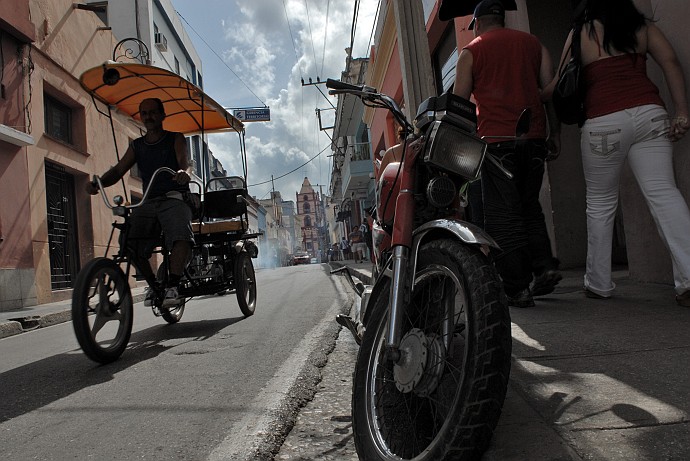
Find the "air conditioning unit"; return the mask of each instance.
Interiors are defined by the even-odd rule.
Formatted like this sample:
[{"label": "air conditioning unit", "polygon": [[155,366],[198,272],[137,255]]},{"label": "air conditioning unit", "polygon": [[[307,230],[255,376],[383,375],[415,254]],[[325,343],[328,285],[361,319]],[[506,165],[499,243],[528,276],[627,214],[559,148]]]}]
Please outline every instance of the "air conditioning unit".
[{"label": "air conditioning unit", "polygon": [[164,34],[159,32],[154,34],[154,38],[155,46],[161,51],[167,51],[168,47],[167,46],[167,39]]}]

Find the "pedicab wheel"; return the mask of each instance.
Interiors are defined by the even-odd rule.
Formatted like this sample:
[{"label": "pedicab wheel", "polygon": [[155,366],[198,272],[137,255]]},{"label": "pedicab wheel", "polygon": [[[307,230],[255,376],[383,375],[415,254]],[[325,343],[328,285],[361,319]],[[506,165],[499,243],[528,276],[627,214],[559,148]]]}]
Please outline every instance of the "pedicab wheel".
[{"label": "pedicab wheel", "polygon": [[[182,298],[177,306],[171,307],[160,307],[159,310],[163,319],[169,324],[174,324],[180,321],[183,315],[186,303],[186,299]],[[167,274],[165,270],[165,264],[160,264],[157,274],[157,279],[164,287],[167,283]]]},{"label": "pedicab wheel", "polygon": [[73,292],[72,307],[72,322],[78,342],[85,354],[92,360],[104,364],[112,362],[119,358],[126,348],[131,334],[133,322],[133,302],[127,278],[116,262],[106,258],[96,258],[88,263],[80,272],[77,278]]},{"label": "pedicab wheel", "polygon": [[248,253],[242,251],[236,255],[234,270],[234,285],[239,306],[242,313],[247,317],[254,314],[256,305],[256,284],[255,273],[251,259]]}]

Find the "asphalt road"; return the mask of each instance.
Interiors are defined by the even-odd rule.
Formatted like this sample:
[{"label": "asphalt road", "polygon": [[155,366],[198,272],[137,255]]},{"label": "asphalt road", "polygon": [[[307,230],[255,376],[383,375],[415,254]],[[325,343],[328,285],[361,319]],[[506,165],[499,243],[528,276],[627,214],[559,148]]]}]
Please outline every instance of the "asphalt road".
[{"label": "asphalt road", "polygon": [[257,271],[258,303],[254,317],[242,317],[234,294],[190,300],[180,323],[169,326],[140,303],[135,306],[134,329],[128,349],[117,362],[102,367],[92,362],[79,350],[70,322],[0,340],[0,458],[10,460],[39,459],[143,459],[150,460],[195,459],[269,459],[291,427],[299,407],[313,395],[327,353],[333,348],[338,327],[333,320],[336,313],[348,311],[351,302],[338,277],[329,277],[327,265],[310,265]]}]

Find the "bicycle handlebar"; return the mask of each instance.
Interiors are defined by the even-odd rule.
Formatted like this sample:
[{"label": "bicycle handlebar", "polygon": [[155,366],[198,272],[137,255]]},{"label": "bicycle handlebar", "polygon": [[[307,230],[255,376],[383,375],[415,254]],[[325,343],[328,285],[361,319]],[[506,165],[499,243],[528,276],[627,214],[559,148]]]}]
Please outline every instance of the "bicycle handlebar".
[{"label": "bicycle handlebar", "polygon": [[[123,208],[132,209],[137,208],[143,205],[147,199],[153,183],[155,179],[160,173],[165,172],[174,175],[178,172],[168,167],[161,167],[154,172],[145,191],[141,201],[136,204],[124,205],[119,205],[125,207]],[[112,205],[105,192],[102,184],[101,179],[98,175],[94,175],[93,182],[97,184],[102,197],[107,207],[112,210],[114,208],[118,205]],[[201,191],[201,186],[197,181],[190,180],[190,183],[196,184]]]}]

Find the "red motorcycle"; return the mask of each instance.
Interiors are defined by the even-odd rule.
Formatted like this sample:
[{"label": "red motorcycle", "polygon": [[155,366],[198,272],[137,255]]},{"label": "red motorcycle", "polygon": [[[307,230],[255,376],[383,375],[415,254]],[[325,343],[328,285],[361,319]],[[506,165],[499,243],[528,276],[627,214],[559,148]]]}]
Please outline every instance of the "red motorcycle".
[{"label": "red motorcycle", "polygon": [[[360,460],[477,460],[487,448],[500,415],[508,384],[511,355],[511,332],[509,310],[500,279],[488,256],[488,248],[497,246],[493,239],[478,227],[459,219],[461,202],[466,201],[467,184],[478,178],[484,158],[496,162],[487,151],[487,144],[476,135],[475,104],[451,94],[429,98],[420,105],[413,127],[393,99],[367,86],[349,84],[328,79],[329,94],[351,94],[360,98],[366,106],[388,109],[406,133],[401,161],[390,163],[377,175],[376,208],[372,233],[375,262],[375,283],[371,286],[351,283],[362,298],[357,318],[339,317],[338,322],[348,327],[361,345],[354,374],[352,405],[354,440]],[[518,124],[518,131],[526,132],[530,117],[527,113]]]}]

